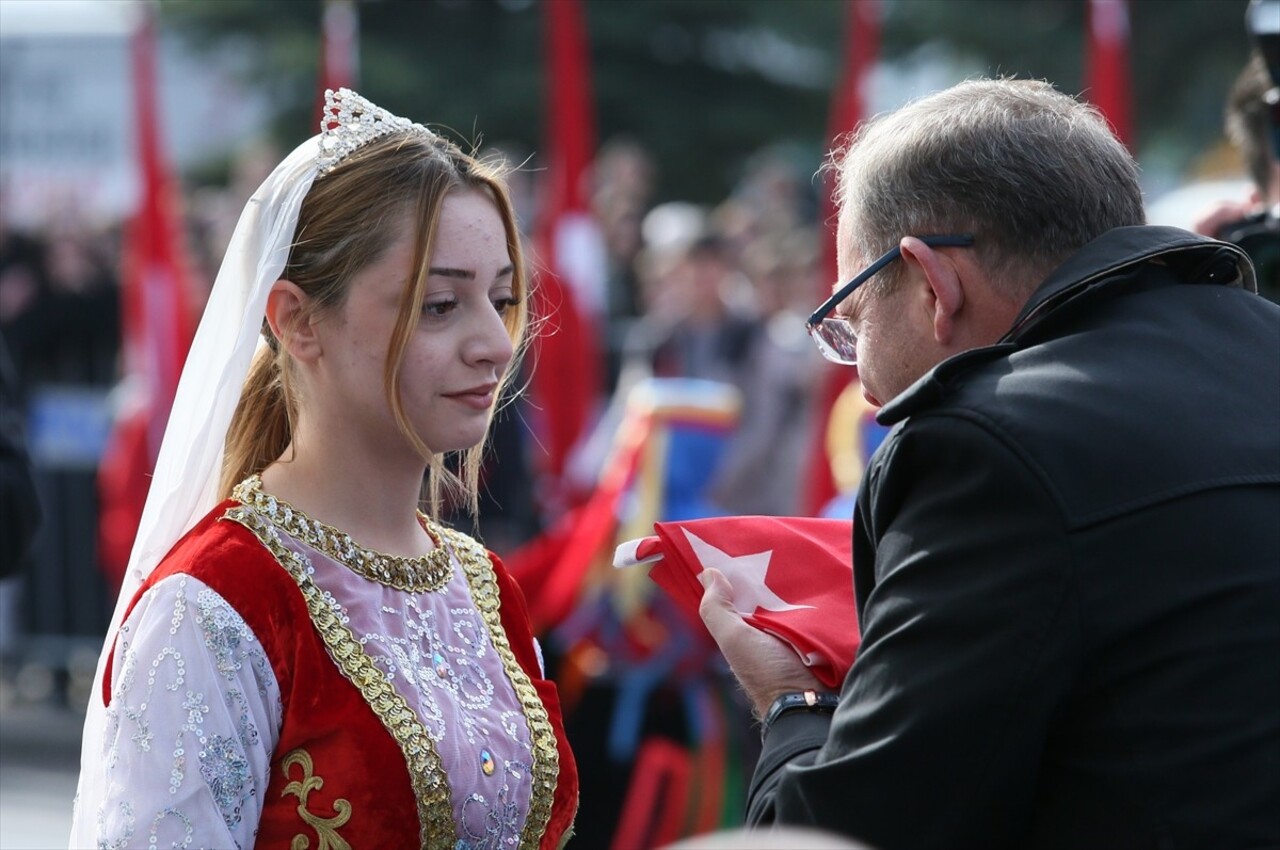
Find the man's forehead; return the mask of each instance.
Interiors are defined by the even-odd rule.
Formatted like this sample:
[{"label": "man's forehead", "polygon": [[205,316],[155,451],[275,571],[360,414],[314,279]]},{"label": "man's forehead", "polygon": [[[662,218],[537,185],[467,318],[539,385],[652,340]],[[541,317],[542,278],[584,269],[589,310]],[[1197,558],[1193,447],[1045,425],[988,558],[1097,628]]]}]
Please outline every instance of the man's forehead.
[{"label": "man's forehead", "polygon": [[838,219],[836,231],[836,248],[837,280],[833,286],[833,292],[860,270],[863,258],[859,254],[854,236],[856,229],[855,216],[846,209],[841,211]]}]

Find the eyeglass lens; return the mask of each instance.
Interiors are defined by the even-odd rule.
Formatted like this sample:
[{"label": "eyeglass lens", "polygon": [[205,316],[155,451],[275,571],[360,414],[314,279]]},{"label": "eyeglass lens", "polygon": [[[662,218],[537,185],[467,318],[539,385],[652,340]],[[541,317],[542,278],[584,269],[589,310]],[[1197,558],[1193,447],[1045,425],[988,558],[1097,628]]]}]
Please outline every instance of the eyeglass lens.
[{"label": "eyeglass lens", "polygon": [[826,359],[840,364],[851,365],[856,364],[857,352],[857,339],[851,324],[842,317],[826,318],[815,325],[809,327],[809,333]]}]

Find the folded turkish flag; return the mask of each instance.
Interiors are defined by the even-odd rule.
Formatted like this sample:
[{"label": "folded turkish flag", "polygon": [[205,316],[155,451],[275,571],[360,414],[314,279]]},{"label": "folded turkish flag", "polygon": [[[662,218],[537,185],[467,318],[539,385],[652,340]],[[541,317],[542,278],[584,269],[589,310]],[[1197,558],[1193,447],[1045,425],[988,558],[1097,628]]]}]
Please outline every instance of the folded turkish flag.
[{"label": "folded turkish flag", "polygon": [[787,642],[823,684],[838,690],[853,661],[860,640],[852,584],[852,522],[847,520],[761,516],[733,516],[654,524],[656,536],[629,541],[616,547],[614,567],[653,563],[649,577],[667,592],[687,614],[696,620],[703,589],[696,576],[706,567],[718,569],[732,584],[734,605],[748,623]]}]

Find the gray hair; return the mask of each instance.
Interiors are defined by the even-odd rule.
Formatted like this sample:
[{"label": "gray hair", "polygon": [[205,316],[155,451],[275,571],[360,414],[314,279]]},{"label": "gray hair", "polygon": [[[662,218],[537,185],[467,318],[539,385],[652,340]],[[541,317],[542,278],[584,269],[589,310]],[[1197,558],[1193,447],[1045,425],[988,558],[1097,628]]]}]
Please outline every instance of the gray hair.
[{"label": "gray hair", "polygon": [[[1143,224],[1145,216],[1136,162],[1093,107],[1055,90],[1049,83],[1030,80],[972,80],[916,100],[897,111],[865,124],[842,151],[833,152],[832,164],[839,172],[838,196],[847,243],[868,259],[892,248],[905,235],[972,232],[977,256],[996,284],[1010,294],[1028,294],[1047,273],[1088,242],[1114,227]],[[894,274],[882,274],[881,288],[894,285]]]}]

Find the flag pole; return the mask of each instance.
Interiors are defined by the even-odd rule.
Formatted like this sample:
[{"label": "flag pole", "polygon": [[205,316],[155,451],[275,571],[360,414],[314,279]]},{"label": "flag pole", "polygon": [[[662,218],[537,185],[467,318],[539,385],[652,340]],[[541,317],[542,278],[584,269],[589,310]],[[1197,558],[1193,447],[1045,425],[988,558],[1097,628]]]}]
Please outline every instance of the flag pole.
[{"label": "flag pole", "polygon": [[1085,92],[1088,99],[1096,105],[1110,124],[1117,137],[1133,151],[1135,142],[1132,114],[1131,76],[1129,62],[1130,21],[1127,0],[1088,0],[1087,19]]},{"label": "flag pole", "polygon": [[586,183],[595,150],[595,119],[590,83],[590,61],[584,9],[580,0],[543,0],[545,71],[545,175],[543,201],[535,236],[537,250],[534,309],[543,326],[532,342],[530,392],[536,440],[542,451],[538,456],[540,509],[552,521],[578,500],[568,484],[566,474],[573,451],[588,434],[603,394],[603,371],[597,329],[603,310],[605,262],[603,241],[593,217]]},{"label": "flag pole", "polygon": [[[857,128],[867,113],[866,93],[871,73],[877,63],[881,24],[880,0],[845,0],[844,57],[841,75],[834,87],[828,122],[828,149],[832,149]],[[802,481],[802,513],[816,516],[837,493],[827,435],[832,410],[839,396],[856,377],[856,369],[824,363],[825,368],[815,399],[809,462]],[[837,258],[835,228],[838,211],[836,200],[837,174],[826,172],[821,201],[822,269],[821,289],[813,295],[819,301],[829,298],[831,285],[837,280]]]},{"label": "flag pole", "polygon": [[323,0],[320,45],[319,78],[316,124],[323,118],[325,90],[343,88],[356,89],[359,84],[359,16],[354,0]]},{"label": "flag pole", "polygon": [[135,109],[139,191],[138,209],[125,227],[121,275],[123,362],[124,376],[112,427],[97,474],[99,503],[98,562],[109,581],[118,586],[124,574],[144,506],[149,483],[194,328],[195,320],[189,283],[183,223],[177,189],[162,141],[157,74],[157,34],[155,4],[142,6],[143,17],[130,42]]}]

